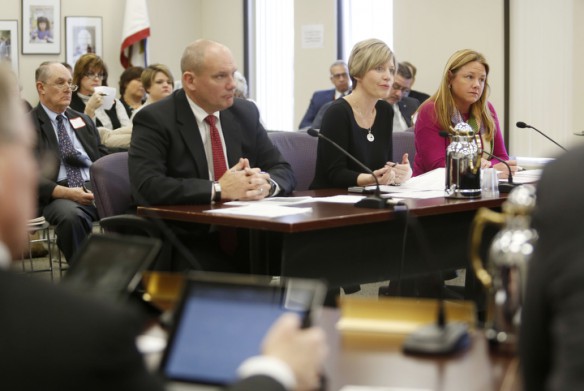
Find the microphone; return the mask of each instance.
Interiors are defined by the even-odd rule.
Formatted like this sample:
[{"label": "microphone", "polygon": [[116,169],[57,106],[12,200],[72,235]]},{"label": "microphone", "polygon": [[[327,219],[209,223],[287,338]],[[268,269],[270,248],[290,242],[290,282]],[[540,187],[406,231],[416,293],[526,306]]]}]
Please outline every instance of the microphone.
[{"label": "microphone", "polygon": [[516,123],[516,126],[519,128],[530,128],[534,130],[543,136],[556,145],[560,148],[565,151],[567,151],[567,149],[539,130],[532,126],[525,123],[525,122],[520,121]]},{"label": "microphone", "polygon": [[514,183],[513,181],[511,168],[507,162],[500,158],[483,149],[482,148],[479,152],[484,153],[505,165],[508,171],[508,181],[506,182],[499,182],[499,192],[502,193],[508,193],[514,188],[520,185],[521,184]]},{"label": "microphone", "polygon": [[[505,165],[508,171],[508,182],[499,183],[499,193],[508,193],[514,188],[520,185],[513,183],[512,172],[510,167],[507,162],[500,158],[483,149],[479,152],[484,153],[493,158],[497,160]],[[438,132],[440,136],[446,138],[451,134],[446,131],[442,130]]]},{"label": "microphone", "polygon": [[389,206],[389,204],[386,199],[380,197],[381,194],[379,182],[373,171],[343,148],[335,142],[315,129],[310,128],[306,132],[310,135],[324,140],[334,146],[338,150],[348,157],[362,168],[368,173],[372,175],[375,181],[376,185],[375,193],[355,203],[356,208],[357,207],[376,209],[383,209]]}]

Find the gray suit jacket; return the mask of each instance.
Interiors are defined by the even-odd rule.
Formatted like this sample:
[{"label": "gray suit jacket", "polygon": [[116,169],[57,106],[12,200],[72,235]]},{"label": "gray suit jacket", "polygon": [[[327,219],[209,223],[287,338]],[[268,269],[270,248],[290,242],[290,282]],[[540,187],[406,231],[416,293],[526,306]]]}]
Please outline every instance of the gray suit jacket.
[{"label": "gray suit jacket", "polygon": [[[42,173],[39,185],[39,205],[41,208],[47,205],[51,200],[51,196],[56,184],[60,163],[59,145],[55,132],[48,115],[40,103],[30,112],[30,113],[37,135],[37,140],[36,153],[39,160],[42,164]],[[65,113],[70,120],[81,116],[85,126],[75,130],[75,133],[92,162],[109,153],[107,149],[101,142],[99,134],[92,120],[86,115],[68,108]]]},{"label": "gray suit jacket", "polygon": [[[212,188],[204,147],[196,121],[188,102],[185,92],[181,89],[162,100],[147,106],[138,112],[133,121],[134,125],[129,153],[129,170],[134,198],[138,203],[159,204],[195,204],[210,203]],[[235,165],[241,157],[249,159],[251,167],[258,167],[267,172],[279,185],[283,195],[292,192],[296,184],[292,169],[271,142],[259,120],[259,113],[255,104],[246,100],[236,99],[231,108],[221,111],[221,123],[227,151],[228,167]]]}]

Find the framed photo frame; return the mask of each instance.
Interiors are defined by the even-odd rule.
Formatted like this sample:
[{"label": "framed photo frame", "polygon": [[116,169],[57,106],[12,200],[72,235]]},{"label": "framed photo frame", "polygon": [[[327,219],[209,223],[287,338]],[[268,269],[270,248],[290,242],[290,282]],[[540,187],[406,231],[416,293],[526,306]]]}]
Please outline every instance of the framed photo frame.
[{"label": "framed photo frame", "polygon": [[14,72],[18,75],[18,31],[17,33],[18,23],[16,20],[0,20],[0,62],[9,62]]},{"label": "framed photo frame", "polygon": [[61,51],[61,23],[60,0],[22,0],[22,54],[59,54]]},{"label": "framed photo frame", "polygon": [[101,57],[102,55],[102,17],[92,17],[70,16],[65,18],[66,42],[66,62],[73,67],[80,56],[87,53],[94,53]]}]

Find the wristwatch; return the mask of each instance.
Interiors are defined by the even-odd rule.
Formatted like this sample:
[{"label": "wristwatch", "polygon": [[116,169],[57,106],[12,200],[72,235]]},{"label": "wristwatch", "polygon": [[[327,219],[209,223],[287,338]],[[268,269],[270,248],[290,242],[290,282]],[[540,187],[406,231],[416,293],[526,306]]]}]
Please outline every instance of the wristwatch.
[{"label": "wristwatch", "polygon": [[268,198],[269,197],[273,196],[275,192],[277,189],[277,185],[275,181],[270,178],[269,177],[270,189],[268,194]]},{"label": "wristwatch", "polygon": [[220,202],[221,200],[221,186],[219,182],[218,181],[214,181],[216,182],[213,182],[213,187],[214,191],[213,202]]}]

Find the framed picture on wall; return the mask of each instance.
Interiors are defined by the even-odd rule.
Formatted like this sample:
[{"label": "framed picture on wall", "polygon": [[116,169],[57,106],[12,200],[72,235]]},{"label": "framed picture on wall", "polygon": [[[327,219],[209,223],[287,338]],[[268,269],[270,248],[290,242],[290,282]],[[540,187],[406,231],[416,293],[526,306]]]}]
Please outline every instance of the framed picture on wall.
[{"label": "framed picture on wall", "polygon": [[15,20],[0,20],[0,62],[6,62],[10,63],[12,68],[17,75],[18,73],[18,39],[17,26],[18,22]]},{"label": "framed picture on wall", "polygon": [[72,16],[65,18],[66,34],[66,61],[73,67],[80,56],[87,53],[94,53],[101,57],[102,55],[102,17],[86,17]]},{"label": "framed picture on wall", "polygon": [[22,54],[59,54],[61,51],[61,44],[60,33],[61,31],[60,0],[22,0]]}]

